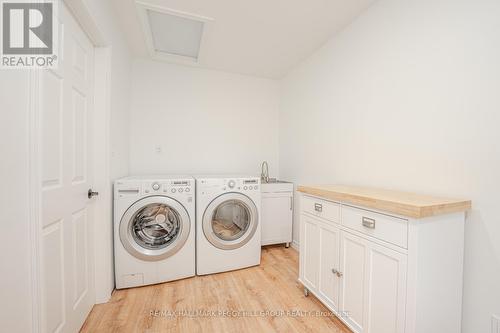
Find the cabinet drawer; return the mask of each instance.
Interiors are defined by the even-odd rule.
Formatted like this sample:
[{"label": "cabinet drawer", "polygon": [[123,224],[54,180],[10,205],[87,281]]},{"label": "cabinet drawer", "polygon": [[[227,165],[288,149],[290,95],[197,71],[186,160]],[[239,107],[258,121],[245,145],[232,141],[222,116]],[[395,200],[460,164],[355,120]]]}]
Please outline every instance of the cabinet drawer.
[{"label": "cabinet drawer", "polygon": [[373,212],[348,206],[342,206],[342,224],[348,227],[374,237],[401,247],[407,248],[408,222],[407,220]]},{"label": "cabinet drawer", "polygon": [[307,196],[303,196],[301,202],[301,208],[303,212],[306,212],[322,218],[333,222],[340,223],[340,206],[339,204]]}]

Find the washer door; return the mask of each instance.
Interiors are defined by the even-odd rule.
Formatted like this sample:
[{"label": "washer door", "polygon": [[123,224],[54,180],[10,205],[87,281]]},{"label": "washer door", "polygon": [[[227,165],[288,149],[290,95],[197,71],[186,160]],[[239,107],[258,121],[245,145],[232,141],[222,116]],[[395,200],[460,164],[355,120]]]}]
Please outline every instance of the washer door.
[{"label": "washer door", "polygon": [[230,250],[240,248],[250,240],[255,234],[258,224],[258,212],[255,203],[248,197],[240,193],[231,193],[223,194],[212,201],[206,209],[203,218],[203,231],[208,241],[216,247],[225,250]]},{"label": "washer door", "polygon": [[130,254],[139,259],[150,261],[157,261],[174,255],[185,243],[189,234],[191,225],[189,216],[185,208],[177,201],[171,198],[160,196],[152,196],[140,200],[131,205],[123,216],[120,222],[120,239],[124,247]]}]

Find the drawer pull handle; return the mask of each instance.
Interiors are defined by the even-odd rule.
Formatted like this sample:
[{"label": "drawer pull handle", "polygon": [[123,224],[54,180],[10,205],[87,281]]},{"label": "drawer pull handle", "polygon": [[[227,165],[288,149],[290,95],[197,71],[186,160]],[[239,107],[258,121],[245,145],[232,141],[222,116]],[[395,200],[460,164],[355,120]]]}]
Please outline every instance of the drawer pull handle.
[{"label": "drawer pull handle", "polygon": [[322,204],[316,203],[315,202],[314,207],[315,211],[320,212],[322,212]]},{"label": "drawer pull handle", "polygon": [[375,219],[370,218],[366,217],[362,217],[362,225],[367,228],[374,229],[375,229]]}]

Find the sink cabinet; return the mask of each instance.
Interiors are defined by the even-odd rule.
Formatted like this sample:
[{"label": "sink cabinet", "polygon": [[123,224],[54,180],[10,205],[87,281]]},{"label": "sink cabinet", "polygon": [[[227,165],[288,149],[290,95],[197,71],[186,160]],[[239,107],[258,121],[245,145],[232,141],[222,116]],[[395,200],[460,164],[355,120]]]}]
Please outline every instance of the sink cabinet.
[{"label": "sink cabinet", "polygon": [[309,292],[313,294],[355,333],[459,333],[461,329],[461,315],[464,229],[465,213],[459,212],[422,218],[412,218],[357,206],[346,202],[327,200],[320,197],[300,193],[300,257],[299,280]]},{"label": "sink cabinet", "polygon": [[279,244],[284,243],[288,246],[292,240],[293,203],[293,184],[286,182],[275,182],[271,183],[261,183],[261,190],[261,245]]}]

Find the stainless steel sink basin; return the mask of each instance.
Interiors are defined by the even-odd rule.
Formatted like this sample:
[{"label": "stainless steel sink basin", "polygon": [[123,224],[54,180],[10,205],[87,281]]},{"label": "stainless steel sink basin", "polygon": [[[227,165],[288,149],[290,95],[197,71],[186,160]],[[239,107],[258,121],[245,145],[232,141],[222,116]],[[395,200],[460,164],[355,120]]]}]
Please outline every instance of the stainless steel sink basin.
[{"label": "stainless steel sink basin", "polygon": [[286,183],[290,183],[290,182],[278,180],[275,178],[270,178],[268,182],[266,182],[263,180],[262,179],[262,184],[275,184]]},{"label": "stainless steel sink basin", "polygon": [[293,192],[293,187],[294,189],[293,183],[285,181],[278,180],[274,178],[275,179],[270,179],[267,183],[263,181],[261,183],[261,191],[264,193],[270,193],[289,192]]}]

